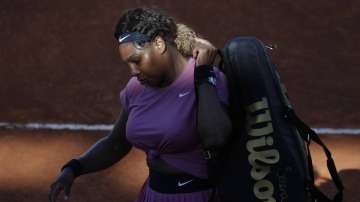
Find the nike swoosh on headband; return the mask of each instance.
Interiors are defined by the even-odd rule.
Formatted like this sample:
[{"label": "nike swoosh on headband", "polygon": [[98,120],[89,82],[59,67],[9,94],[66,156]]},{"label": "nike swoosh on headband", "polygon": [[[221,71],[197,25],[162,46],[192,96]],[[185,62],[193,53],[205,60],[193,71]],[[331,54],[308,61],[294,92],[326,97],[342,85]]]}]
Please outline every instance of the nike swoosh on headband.
[{"label": "nike swoosh on headband", "polygon": [[120,44],[123,43],[134,41],[143,41],[147,42],[150,41],[150,37],[146,35],[139,32],[128,32],[126,33],[125,33],[119,36],[118,40]]},{"label": "nike swoosh on headband", "polygon": [[130,36],[130,34],[127,35],[121,38],[119,38],[119,43],[120,43],[124,40]]}]

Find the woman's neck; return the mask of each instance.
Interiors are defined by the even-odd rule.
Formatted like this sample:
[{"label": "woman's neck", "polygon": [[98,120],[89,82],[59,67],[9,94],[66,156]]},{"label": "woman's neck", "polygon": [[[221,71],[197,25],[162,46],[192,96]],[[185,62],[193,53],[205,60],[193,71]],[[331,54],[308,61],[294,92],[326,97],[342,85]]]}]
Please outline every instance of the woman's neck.
[{"label": "woman's neck", "polygon": [[185,57],[175,48],[175,50],[171,48],[170,51],[170,55],[173,66],[173,68],[170,68],[171,72],[170,70],[169,75],[167,81],[163,83],[161,87],[164,87],[169,85],[177,79],[185,69],[189,58]]},{"label": "woman's neck", "polygon": [[184,57],[180,52],[176,51],[176,56],[174,58],[174,64],[175,76],[176,74],[175,79],[178,78],[185,69],[189,58]]}]

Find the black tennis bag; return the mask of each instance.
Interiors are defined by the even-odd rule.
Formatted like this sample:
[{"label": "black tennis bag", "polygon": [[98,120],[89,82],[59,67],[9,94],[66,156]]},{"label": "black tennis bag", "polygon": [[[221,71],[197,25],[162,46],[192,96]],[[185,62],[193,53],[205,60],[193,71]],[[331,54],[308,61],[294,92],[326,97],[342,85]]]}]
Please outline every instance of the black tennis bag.
[{"label": "black tennis bag", "polygon": [[[220,194],[222,202],[319,202],[342,201],[342,194],[343,186],[338,176],[333,160],[329,151],[319,138],[317,134],[297,117],[290,103],[284,86],[280,82],[278,73],[267,52],[266,46],[260,41],[253,37],[237,37],[228,42],[223,49],[219,49],[219,53],[222,57],[220,68],[225,74],[228,80],[229,98],[230,105],[229,112],[232,120],[233,128],[232,137],[211,166],[209,174],[216,177],[218,193]],[[309,145],[313,141],[322,146],[327,156],[327,166],[335,184],[339,191],[331,201],[314,186],[314,177]]]}]

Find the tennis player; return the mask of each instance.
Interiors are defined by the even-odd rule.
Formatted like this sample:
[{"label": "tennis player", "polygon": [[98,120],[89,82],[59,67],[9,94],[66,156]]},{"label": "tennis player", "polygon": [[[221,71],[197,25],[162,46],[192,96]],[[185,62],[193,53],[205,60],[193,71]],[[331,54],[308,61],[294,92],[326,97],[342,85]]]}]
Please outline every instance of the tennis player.
[{"label": "tennis player", "polygon": [[54,202],[64,189],[65,199],[69,197],[72,184],[78,176],[92,172],[96,172],[109,167],[122,159],[130,150],[133,146],[145,152],[149,173],[137,197],[134,202],[198,202],[219,201],[213,184],[209,179],[207,167],[207,150],[223,144],[223,137],[231,134],[231,122],[227,114],[228,100],[227,81],[225,75],[213,64],[217,54],[216,49],[208,41],[198,38],[193,30],[182,24],[177,25],[174,19],[158,9],[152,8],[135,8],[124,11],[117,23],[114,35],[119,45],[119,56],[129,66],[132,76],[120,93],[120,101],[123,109],[112,130],[109,134],[98,141],[79,157],[71,160],[62,167],[61,172],[50,186],[49,201]]}]

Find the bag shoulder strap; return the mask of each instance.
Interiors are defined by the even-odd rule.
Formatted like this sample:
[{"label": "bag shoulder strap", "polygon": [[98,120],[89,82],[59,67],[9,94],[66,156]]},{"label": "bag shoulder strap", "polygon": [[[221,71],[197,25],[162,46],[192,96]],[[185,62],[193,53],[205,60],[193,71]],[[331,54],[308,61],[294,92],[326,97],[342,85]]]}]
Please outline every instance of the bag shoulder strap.
[{"label": "bag shoulder strap", "polygon": [[[308,162],[311,180],[310,188],[315,197],[319,198],[320,201],[329,202],[341,202],[343,197],[343,191],[344,187],[342,182],[339,176],[333,159],[330,151],[322,141],[316,132],[303,122],[297,115],[292,108],[287,108],[286,117],[293,122],[304,141],[307,142]],[[331,200],[326,196],[317,188],[315,187],[314,182],[314,177],[312,161],[309,147],[312,140],[313,141],[322,147],[327,158],[327,167],[333,181],[338,191],[333,200]]]}]

